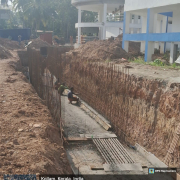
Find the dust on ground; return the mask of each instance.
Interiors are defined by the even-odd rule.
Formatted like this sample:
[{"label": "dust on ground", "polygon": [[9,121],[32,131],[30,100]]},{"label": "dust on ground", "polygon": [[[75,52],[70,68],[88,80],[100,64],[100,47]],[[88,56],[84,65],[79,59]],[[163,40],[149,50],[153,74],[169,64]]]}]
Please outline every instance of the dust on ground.
[{"label": "dust on ground", "polygon": [[12,55],[16,58],[2,60],[0,62],[0,114],[1,112],[0,121],[0,177],[4,174],[34,174],[38,173],[47,174],[67,174],[72,173],[68,161],[66,157],[66,153],[62,145],[62,140],[61,142],[59,131],[48,109],[44,104],[44,103],[39,97],[31,85],[22,73],[14,70],[18,59],[17,52],[11,51]]}]

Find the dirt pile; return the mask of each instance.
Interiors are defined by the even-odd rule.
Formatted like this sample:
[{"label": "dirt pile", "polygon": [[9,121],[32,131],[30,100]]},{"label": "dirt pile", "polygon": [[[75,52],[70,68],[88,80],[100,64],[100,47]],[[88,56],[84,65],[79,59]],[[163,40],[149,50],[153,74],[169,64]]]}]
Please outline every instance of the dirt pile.
[{"label": "dirt pile", "polygon": [[10,50],[18,49],[22,49],[24,48],[24,44],[22,43],[20,47],[19,44],[19,43],[15,41],[10,41],[12,40],[0,38],[0,59],[7,59],[12,57],[12,52],[11,54]]},{"label": "dirt pile", "polygon": [[[60,138],[59,129],[56,124],[53,120],[50,112],[44,104],[43,100],[40,99],[34,89],[21,72],[15,71],[14,67],[16,67],[14,59],[9,59],[5,61],[0,61],[0,107],[1,111],[0,122],[0,179],[5,174],[34,174],[38,173],[43,174],[67,174],[72,173],[69,165],[67,160],[65,151],[62,145],[62,141]],[[12,52],[13,56],[16,57],[17,62],[18,57],[16,52]],[[13,62],[9,61],[13,60]]]},{"label": "dirt pile", "polygon": [[0,38],[0,45],[4,47],[9,50],[20,49],[24,49],[24,44],[22,41],[20,47],[19,44],[17,41],[14,41],[7,39]]},{"label": "dirt pile", "polygon": [[27,47],[38,49],[40,49],[41,47],[45,47],[52,46],[46,42],[41,40],[38,38],[33,40],[32,39],[32,43]]},{"label": "dirt pile", "polygon": [[123,59],[128,59],[132,57],[140,55],[140,43],[132,42],[130,42],[129,47],[129,53],[128,53],[122,49],[122,34],[115,39],[111,38],[107,40],[96,40],[89,42],[83,45],[79,48],[71,52],[73,56],[76,55],[78,59],[94,61],[104,61],[108,60],[110,61],[114,59],[120,59],[125,58]]},{"label": "dirt pile", "polygon": [[0,59],[7,59],[11,57],[12,57],[12,55],[10,51],[6,48],[4,46],[0,45]]}]

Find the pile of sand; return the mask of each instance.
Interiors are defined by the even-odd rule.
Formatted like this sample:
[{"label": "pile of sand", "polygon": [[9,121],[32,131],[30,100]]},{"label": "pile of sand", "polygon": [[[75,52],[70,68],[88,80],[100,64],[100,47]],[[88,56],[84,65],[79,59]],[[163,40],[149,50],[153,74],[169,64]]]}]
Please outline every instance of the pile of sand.
[{"label": "pile of sand", "polygon": [[32,41],[32,42],[28,47],[32,48],[39,49],[42,47],[45,47],[52,46],[46,42],[41,40],[38,38],[30,41]]},{"label": "pile of sand", "polygon": [[23,49],[24,48],[24,44],[22,41],[20,47],[19,44],[17,41],[13,41],[8,39],[0,38],[0,45],[4,47],[9,50],[19,49]]},{"label": "pile of sand", "polygon": [[20,47],[18,42],[7,39],[0,38],[0,59],[7,59],[12,57],[12,53],[9,51],[16,49],[20,49],[24,48],[24,44],[22,43],[21,43]]},{"label": "pile of sand", "polygon": [[4,46],[0,45],[0,59],[7,59],[12,57],[12,55],[10,51],[6,48]]},{"label": "pile of sand", "polygon": [[140,43],[134,42],[130,42],[129,47],[129,53],[128,53],[122,49],[122,34],[115,39],[111,38],[107,40],[96,40],[89,42],[81,46],[77,49],[71,52],[74,54],[78,55],[78,57],[82,57],[80,58],[84,60],[99,61],[103,61],[117,59],[121,59],[123,58],[128,59],[132,57],[135,57],[140,55]]}]

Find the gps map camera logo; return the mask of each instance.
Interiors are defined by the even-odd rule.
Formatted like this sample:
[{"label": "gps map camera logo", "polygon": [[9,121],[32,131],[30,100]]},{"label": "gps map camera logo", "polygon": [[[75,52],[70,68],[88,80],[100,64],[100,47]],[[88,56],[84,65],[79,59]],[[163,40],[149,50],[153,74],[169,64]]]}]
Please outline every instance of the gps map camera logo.
[{"label": "gps map camera logo", "polygon": [[154,169],[149,169],[149,174],[154,174]]}]

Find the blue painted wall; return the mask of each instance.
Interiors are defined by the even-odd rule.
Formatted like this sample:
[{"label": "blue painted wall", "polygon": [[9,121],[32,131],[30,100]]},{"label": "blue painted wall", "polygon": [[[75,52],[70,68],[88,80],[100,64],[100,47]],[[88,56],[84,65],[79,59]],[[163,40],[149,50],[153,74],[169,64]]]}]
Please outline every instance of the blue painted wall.
[{"label": "blue painted wall", "polygon": [[152,33],[146,34],[148,33],[136,34],[124,34],[123,37],[123,41],[151,41],[156,42],[154,41],[165,42],[180,42],[180,32],[176,32],[178,33]]},{"label": "blue painted wall", "polygon": [[29,40],[31,35],[31,29],[2,29],[4,30],[0,30],[0,37],[3,38],[8,38],[10,35],[12,38],[12,40],[17,41],[18,41],[18,36],[20,35],[22,36],[22,40]]},{"label": "blue painted wall", "polygon": [[124,16],[123,29],[123,38],[122,47],[124,50],[124,37],[126,29],[126,12],[124,12]]},{"label": "blue painted wall", "polygon": [[[122,47],[124,50],[124,41],[144,41],[146,42],[145,53],[145,60],[147,63],[148,47],[148,42],[180,42],[180,32],[173,33],[149,33],[150,16],[151,10],[152,9],[148,9],[147,12],[147,29],[146,33],[134,34],[127,34],[125,33],[126,17],[126,12],[124,12],[124,20],[123,37]],[[174,17],[173,16],[173,12],[166,12],[164,13],[158,13],[166,16],[168,17]],[[167,23],[166,32],[167,32],[168,24],[168,18],[167,19]]]},{"label": "blue painted wall", "polygon": [[169,17],[173,17],[173,12],[162,12],[164,13],[159,13],[159,14]]}]

